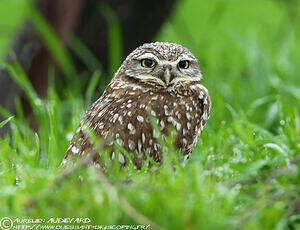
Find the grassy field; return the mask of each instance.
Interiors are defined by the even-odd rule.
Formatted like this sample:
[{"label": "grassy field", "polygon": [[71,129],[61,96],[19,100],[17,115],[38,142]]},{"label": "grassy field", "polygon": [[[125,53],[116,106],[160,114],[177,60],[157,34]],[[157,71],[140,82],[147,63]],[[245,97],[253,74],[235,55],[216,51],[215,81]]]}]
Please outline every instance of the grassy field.
[{"label": "grassy field", "polygon": [[[12,66],[2,62],[2,67],[8,69],[16,82],[22,87],[34,109],[34,116],[40,127],[39,134],[32,131],[23,115],[20,100],[16,98],[16,114],[10,114],[1,107],[0,114],[9,119],[11,134],[0,140],[0,217],[22,218],[89,217],[92,224],[151,224],[150,228],[179,229],[300,229],[299,167],[300,157],[300,1],[260,0],[245,1],[229,0],[189,0],[180,2],[157,36],[156,40],[180,43],[190,49],[198,59],[204,76],[203,83],[209,90],[212,101],[212,115],[189,162],[182,168],[170,146],[164,154],[165,160],[161,167],[144,168],[140,172],[131,167],[121,170],[117,162],[112,162],[105,176],[95,168],[87,168],[80,164],[62,174],[59,170],[59,165],[83,113],[100,94],[104,86],[101,80],[106,78],[99,69],[95,71],[89,84],[85,86],[80,82],[79,73],[75,74],[74,68],[66,53],[40,16],[32,11],[25,1],[19,1],[24,3],[15,8],[16,1],[0,1],[0,9],[11,5],[11,15],[2,10],[0,21],[11,21],[0,39],[0,60],[2,60],[8,43],[24,18],[29,17],[48,45],[59,65],[64,67],[62,72],[73,79],[61,90],[56,90],[53,86],[54,69],[50,69],[49,99],[41,100],[36,96],[24,73],[16,61]],[[79,53],[83,50],[74,45]]]}]

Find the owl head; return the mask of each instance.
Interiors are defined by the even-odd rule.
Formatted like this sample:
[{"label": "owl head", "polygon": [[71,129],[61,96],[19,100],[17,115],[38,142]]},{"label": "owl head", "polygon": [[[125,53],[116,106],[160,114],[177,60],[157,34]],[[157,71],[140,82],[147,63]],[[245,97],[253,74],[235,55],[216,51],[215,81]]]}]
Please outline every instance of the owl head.
[{"label": "owl head", "polygon": [[148,43],[141,46],[136,49],[127,57],[118,71],[117,76],[121,73],[122,76],[134,79],[138,82],[155,84],[165,88],[171,87],[181,82],[196,81],[200,81],[202,76],[197,60],[193,54],[186,48],[174,43],[160,42],[156,42],[154,43]]}]

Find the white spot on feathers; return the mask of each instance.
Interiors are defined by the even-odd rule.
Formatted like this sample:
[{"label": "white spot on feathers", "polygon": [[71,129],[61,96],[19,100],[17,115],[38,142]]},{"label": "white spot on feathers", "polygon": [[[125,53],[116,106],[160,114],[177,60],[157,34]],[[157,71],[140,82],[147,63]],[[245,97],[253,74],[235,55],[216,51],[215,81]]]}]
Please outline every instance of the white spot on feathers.
[{"label": "white spot on feathers", "polygon": [[152,116],[156,117],[156,114],[152,109],[151,112],[150,112]]},{"label": "white spot on feathers", "polygon": [[98,124],[98,129],[102,130],[104,128],[104,124],[102,122]]},{"label": "white spot on feathers", "polygon": [[163,130],[165,128],[165,124],[163,120],[160,121],[161,130]]},{"label": "white spot on feathers", "polygon": [[171,116],[169,117],[168,117],[167,121],[173,124],[175,121],[173,117]]},{"label": "white spot on feathers", "polygon": [[159,146],[156,142],[154,145],[154,148],[157,152],[159,150]]},{"label": "white spot on feathers", "polygon": [[208,118],[206,110],[203,114],[203,118],[206,122]]},{"label": "white spot on feathers", "polygon": [[138,121],[142,123],[144,122],[144,118],[142,116],[138,115],[137,118]]},{"label": "white spot on feathers", "polygon": [[74,154],[78,154],[79,153],[79,149],[74,146],[73,146],[71,150]]},{"label": "white spot on feathers", "polygon": [[203,99],[204,94],[201,90],[199,94],[199,99]]},{"label": "white spot on feathers", "polygon": [[186,116],[189,121],[191,120],[191,114],[190,113],[186,113]]},{"label": "white spot on feathers", "polygon": [[142,149],[142,145],[141,140],[138,140],[138,152],[141,153]]},{"label": "white spot on feathers", "polygon": [[145,136],[145,135],[146,134],[142,133],[142,142],[145,143],[145,138],[146,140]]},{"label": "white spot on feathers", "polygon": [[119,116],[119,114],[117,112],[115,115],[114,113],[113,119],[113,123],[115,123]]},{"label": "white spot on feathers", "polygon": [[131,131],[135,128],[134,127],[131,123],[128,123],[128,126],[127,126],[130,131]]},{"label": "white spot on feathers", "polygon": [[119,116],[118,121],[119,121],[122,126],[123,124],[123,117],[121,116]]},{"label": "white spot on feathers", "polygon": [[191,123],[189,122],[187,122],[187,129],[190,130],[191,128]]},{"label": "white spot on feathers", "polygon": [[135,143],[131,140],[129,138],[128,142],[128,146],[130,150],[134,150]]},{"label": "white spot on feathers", "polygon": [[120,139],[116,139],[116,141],[119,145],[123,146],[123,141]]},{"label": "white spot on feathers", "polygon": [[181,124],[179,123],[177,123],[176,126],[177,131],[180,131],[181,127]]},{"label": "white spot on feathers", "polygon": [[122,165],[123,164],[125,163],[125,159],[123,155],[124,154],[119,154],[119,161]]},{"label": "white spot on feathers", "polygon": [[153,140],[151,139],[149,139],[149,145],[152,146],[153,142]]}]

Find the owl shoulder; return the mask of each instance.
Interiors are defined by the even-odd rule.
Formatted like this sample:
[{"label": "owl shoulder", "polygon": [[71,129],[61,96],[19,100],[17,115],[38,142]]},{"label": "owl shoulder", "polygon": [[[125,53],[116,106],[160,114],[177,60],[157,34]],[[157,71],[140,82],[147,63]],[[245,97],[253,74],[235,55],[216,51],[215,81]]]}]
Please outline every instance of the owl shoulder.
[{"label": "owl shoulder", "polygon": [[203,104],[204,110],[208,115],[209,116],[211,108],[211,101],[209,93],[206,87],[201,84],[203,83],[199,82],[191,82],[188,87],[189,91],[194,95],[192,96],[199,98],[197,99],[201,101],[201,104]]}]

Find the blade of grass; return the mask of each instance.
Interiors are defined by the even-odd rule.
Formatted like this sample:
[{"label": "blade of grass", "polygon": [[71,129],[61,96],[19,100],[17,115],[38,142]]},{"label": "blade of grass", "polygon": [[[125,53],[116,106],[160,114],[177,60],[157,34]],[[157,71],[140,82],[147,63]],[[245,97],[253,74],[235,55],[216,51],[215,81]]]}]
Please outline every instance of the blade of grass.
[{"label": "blade of grass", "polygon": [[74,35],[70,41],[70,44],[71,48],[80,59],[88,68],[92,72],[96,70],[102,70],[103,68],[101,64],[97,59],[95,55],[91,52],[83,42],[75,36]]},{"label": "blade of grass", "polygon": [[44,41],[47,47],[65,75],[70,78],[75,76],[76,75],[76,71],[74,67],[74,65],[71,58],[65,48],[62,44],[58,37],[55,33],[51,27],[41,14],[34,8],[32,8],[30,16],[30,20],[33,24]]},{"label": "blade of grass", "polygon": [[99,10],[100,12],[106,20],[108,24],[109,32],[108,30],[109,42],[109,57],[110,77],[111,75],[112,77],[119,67],[121,63],[120,63],[122,59],[122,38],[121,29],[117,16],[114,11],[110,8],[108,4],[103,3],[99,5]]},{"label": "blade of grass", "polygon": [[101,75],[101,71],[97,70],[93,73],[93,74],[89,82],[88,89],[87,87],[86,94],[86,100],[88,103],[91,102],[92,96],[93,95],[98,83]]},{"label": "blade of grass", "polygon": [[12,119],[15,117],[13,116],[9,117],[9,118],[5,120],[0,123],[0,128],[1,128],[6,124]]}]

